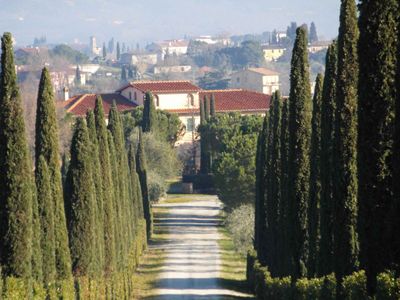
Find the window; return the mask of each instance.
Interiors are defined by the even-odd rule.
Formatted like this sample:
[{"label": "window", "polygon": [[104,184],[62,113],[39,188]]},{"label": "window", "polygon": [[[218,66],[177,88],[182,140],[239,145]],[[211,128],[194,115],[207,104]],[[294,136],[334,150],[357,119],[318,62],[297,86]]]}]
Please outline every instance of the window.
[{"label": "window", "polygon": [[130,90],[129,95],[129,99],[132,100],[132,92]]},{"label": "window", "polygon": [[236,80],[237,82],[238,84],[240,82],[240,78],[238,76]]},{"label": "window", "polygon": [[191,132],[194,131],[195,127],[194,129],[195,125],[194,118],[188,118],[187,120],[186,127],[187,131]]},{"label": "window", "polygon": [[134,100],[137,101],[137,92],[135,90],[134,95]]}]

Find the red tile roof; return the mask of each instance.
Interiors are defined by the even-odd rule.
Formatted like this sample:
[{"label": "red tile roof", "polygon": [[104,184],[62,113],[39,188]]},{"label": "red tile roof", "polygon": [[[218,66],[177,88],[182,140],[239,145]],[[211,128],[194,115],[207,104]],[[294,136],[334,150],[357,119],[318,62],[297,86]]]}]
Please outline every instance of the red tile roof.
[{"label": "red tile roof", "polygon": [[239,89],[231,89],[229,90],[209,90],[200,92],[200,99],[202,99],[206,96],[209,97],[214,93],[216,111],[219,112],[235,112],[233,111],[242,112],[266,112],[270,105],[271,96],[257,92],[247,90]]},{"label": "red tile roof", "polygon": [[136,81],[128,84],[116,91],[120,92],[129,87],[133,87],[143,92],[147,92],[149,91],[155,93],[168,93],[175,92],[173,93],[180,92],[195,92],[200,91],[200,88],[196,86],[189,81]]},{"label": "red tile roof", "polygon": [[[67,111],[79,116],[84,116],[89,109],[94,109],[95,105],[95,101],[98,95],[94,94],[84,94],[75,96],[66,101],[62,102],[62,105]],[[105,114],[108,115],[112,104],[115,100],[117,107],[118,111],[123,111],[130,110],[136,107],[137,105],[129,101],[121,95],[117,93],[111,93],[107,94],[99,94],[103,100],[103,106]]]}]

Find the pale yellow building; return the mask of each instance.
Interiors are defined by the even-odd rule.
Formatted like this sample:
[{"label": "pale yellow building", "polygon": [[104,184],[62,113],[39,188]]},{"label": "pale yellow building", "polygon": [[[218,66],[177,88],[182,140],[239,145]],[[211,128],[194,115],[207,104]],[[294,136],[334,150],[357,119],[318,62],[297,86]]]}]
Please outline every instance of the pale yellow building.
[{"label": "pale yellow building", "polygon": [[279,89],[280,85],[279,80],[279,73],[274,71],[263,68],[248,68],[250,69],[242,70],[232,74],[231,81],[231,87],[236,88],[245,89],[265,94],[270,95]]}]

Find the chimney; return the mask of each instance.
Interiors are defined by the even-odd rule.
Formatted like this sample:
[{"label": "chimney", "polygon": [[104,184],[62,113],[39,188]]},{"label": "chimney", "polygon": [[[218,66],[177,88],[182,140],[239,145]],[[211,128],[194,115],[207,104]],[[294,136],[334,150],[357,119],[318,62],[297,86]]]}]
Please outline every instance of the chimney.
[{"label": "chimney", "polygon": [[63,90],[63,100],[66,101],[69,99],[69,89],[68,87],[64,87]]}]

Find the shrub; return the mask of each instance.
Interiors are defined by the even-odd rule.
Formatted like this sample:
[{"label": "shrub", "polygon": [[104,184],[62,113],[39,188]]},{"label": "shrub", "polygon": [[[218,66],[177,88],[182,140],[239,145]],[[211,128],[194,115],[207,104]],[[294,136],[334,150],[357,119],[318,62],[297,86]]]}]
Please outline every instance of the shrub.
[{"label": "shrub", "polygon": [[320,299],[333,300],[337,299],[336,298],[336,279],[334,274],[333,273],[331,274],[323,277],[322,287],[321,285]]},{"label": "shrub", "polygon": [[24,279],[12,277],[7,277],[4,282],[3,293],[3,298],[1,299],[8,300],[12,300],[27,299],[31,298],[27,282]]},{"label": "shrub", "polygon": [[395,274],[392,272],[386,272],[378,275],[377,280],[377,289],[376,300],[391,300],[400,299],[400,279],[396,279]]},{"label": "shrub", "polygon": [[148,172],[148,183],[149,197],[150,201],[155,202],[157,201],[166,194],[167,186],[165,180],[159,175],[153,171]]},{"label": "shrub", "polygon": [[254,235],[254,209],[253,205],[249,204],[244,204],[232,210],[228,215],[225,222],[228,230],[231,234],[235,247],[240,254],[245,255],[252,247]]},{"label": "shrub", "polygon": [[368,297],[366,287],[366,278],[365,271],[359,271],[345,277],[342,284],[344,295],[344,299],[359,300],[363,300],[368,299]]}]

